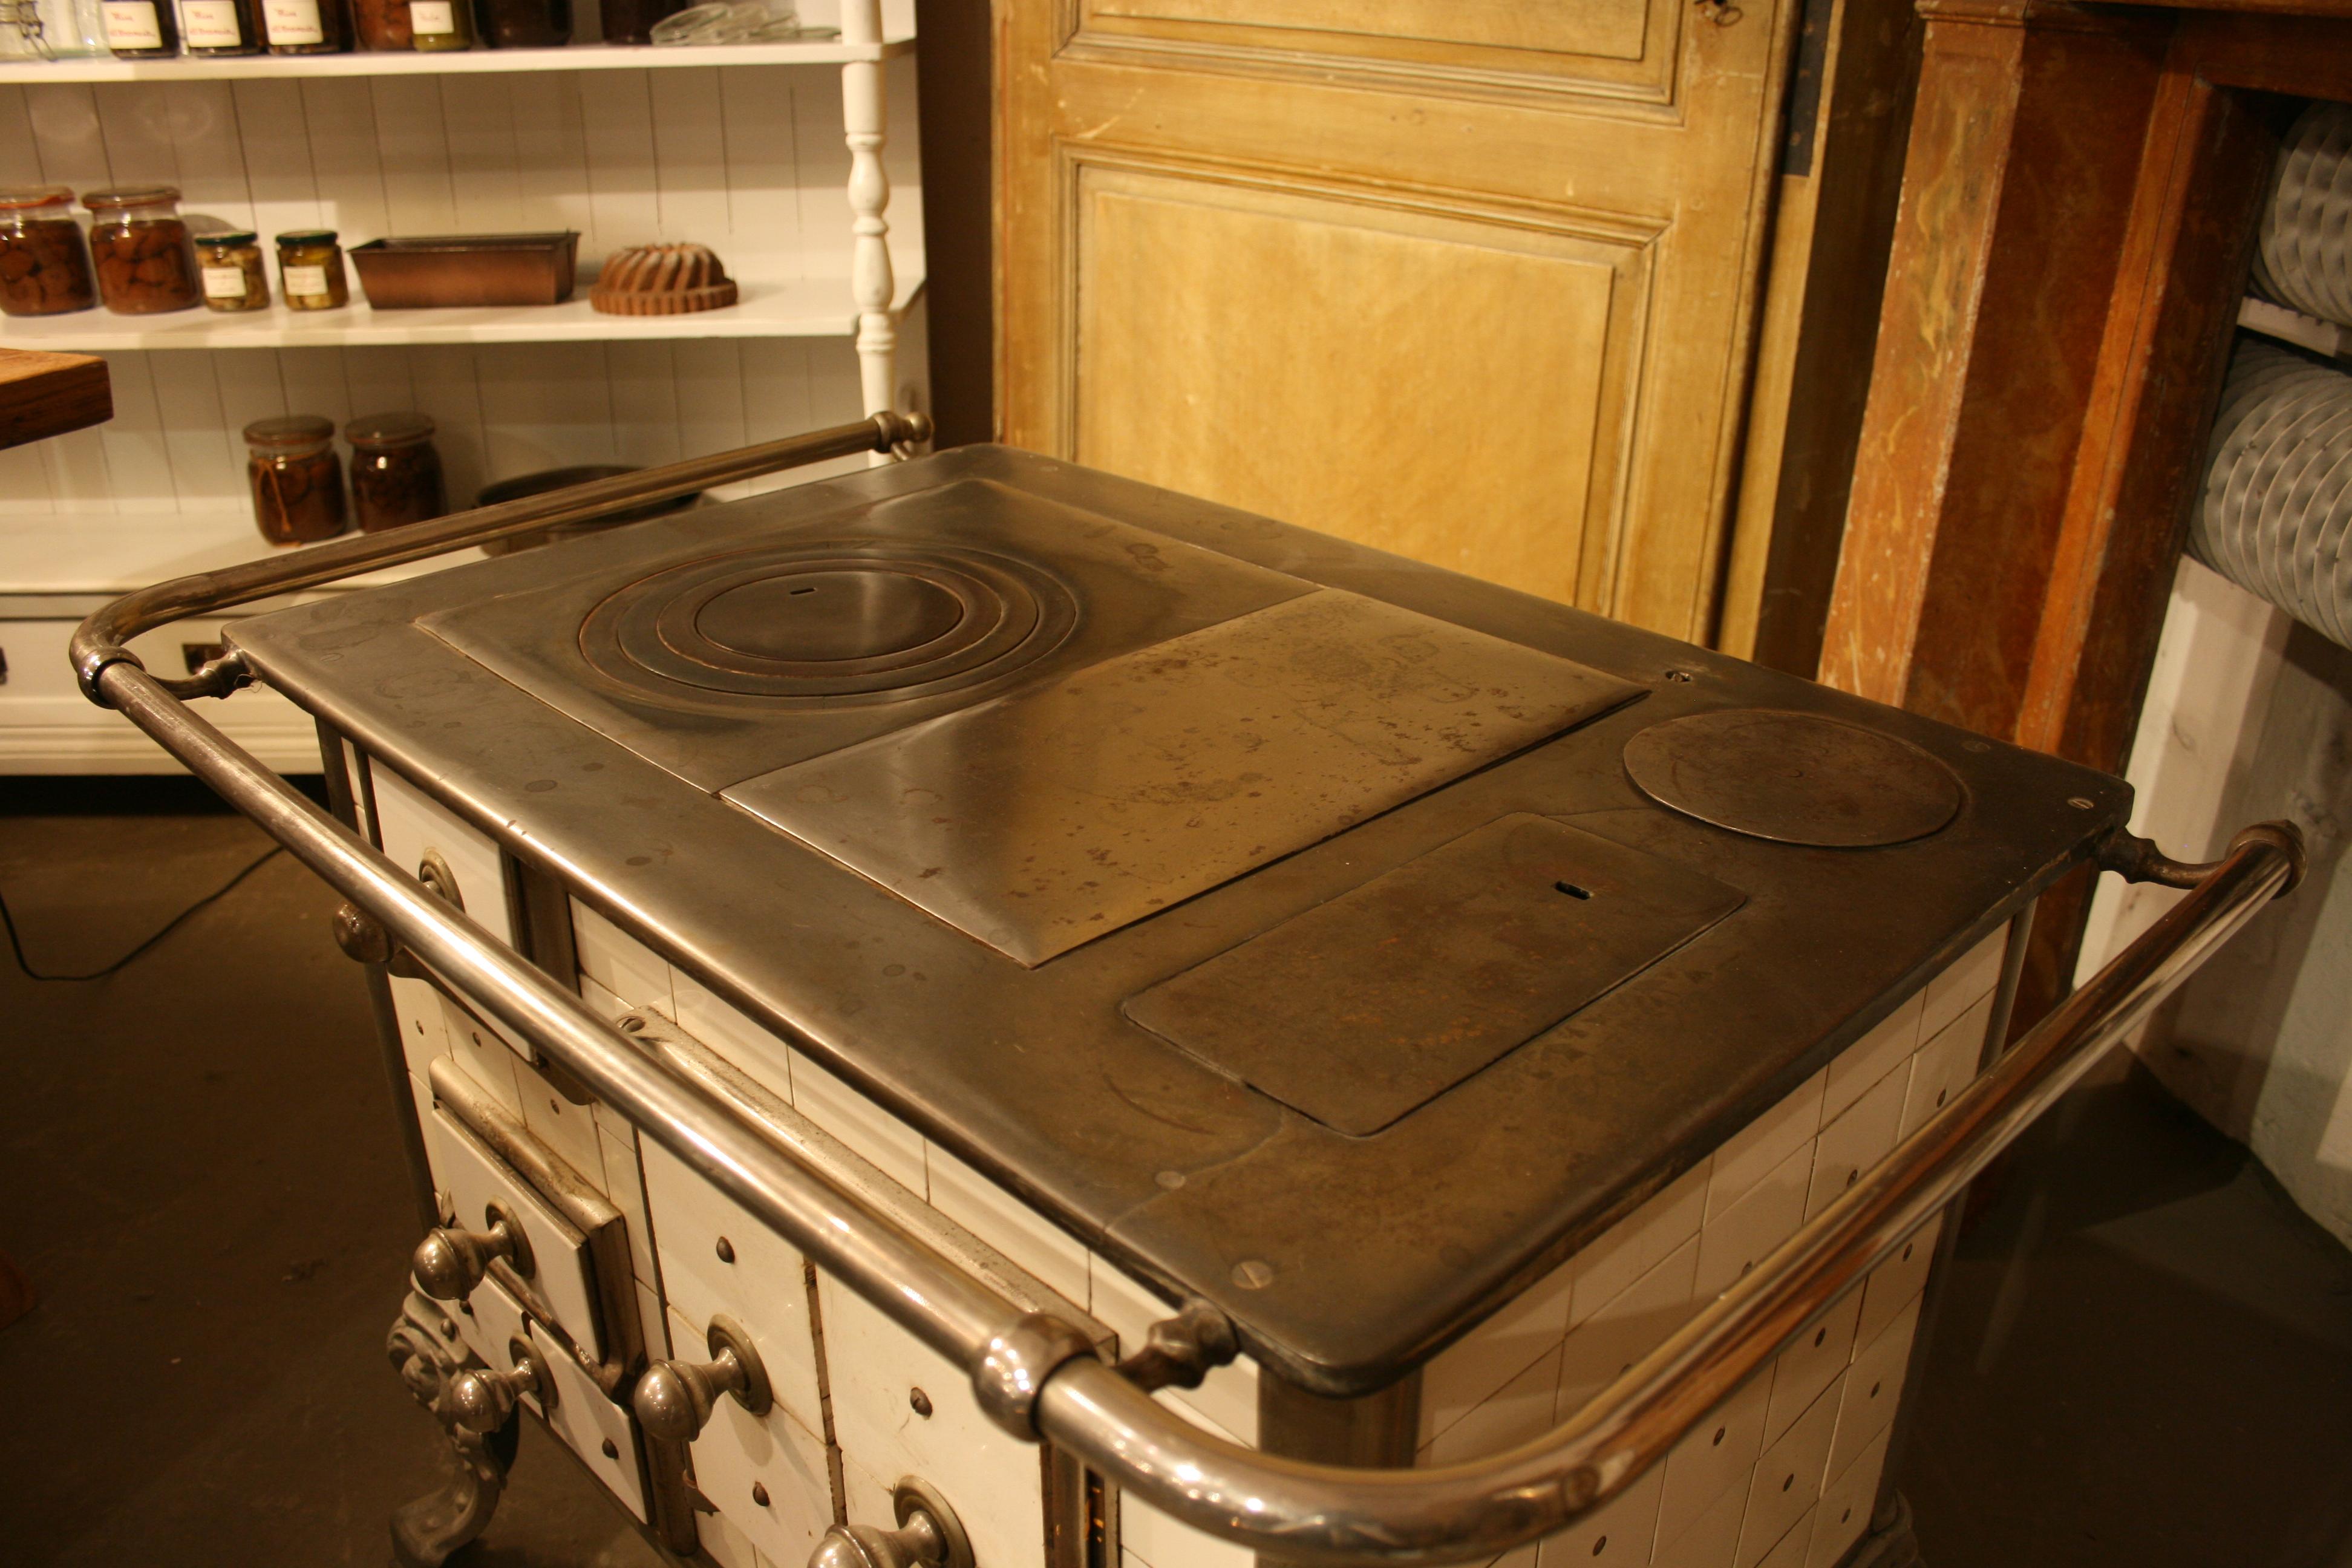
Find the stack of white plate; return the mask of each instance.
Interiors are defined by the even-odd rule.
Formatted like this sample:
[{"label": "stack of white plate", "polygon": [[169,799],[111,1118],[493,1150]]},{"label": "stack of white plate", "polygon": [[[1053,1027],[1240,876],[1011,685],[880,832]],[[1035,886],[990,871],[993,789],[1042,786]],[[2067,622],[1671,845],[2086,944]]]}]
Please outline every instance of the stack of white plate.
[{"label": "stack of white plate", "polygon": [[2352,527],[2352,375],[2284,347],[2248,339],[2235,352],[2214,429],[2205,489],[2190,528],[2190,552],[2210,566],[2337,642],[2352,647],[2352,554],[2346,543]]},{"label": "stack of white plate", "polygon": [[2352,326],[2352,103],[2314,102],[2298,118],[2284,142],[2274,174],[2273,190],[2263,216],[2254,268],[2257,285],[2280,303],[2330,321]]}]

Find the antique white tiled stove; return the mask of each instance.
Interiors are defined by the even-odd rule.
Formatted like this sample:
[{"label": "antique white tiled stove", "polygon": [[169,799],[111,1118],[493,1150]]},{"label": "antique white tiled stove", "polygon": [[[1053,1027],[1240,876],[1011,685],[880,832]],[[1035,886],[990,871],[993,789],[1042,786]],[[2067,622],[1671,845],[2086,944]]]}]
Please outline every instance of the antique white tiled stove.
[{"label": "antique white tiled stove", "polygon": [[[236,622],[233,658],[320,718],[335,809],[395,865],[584,1001],[694,1116],[721,1117],[1028,1319],[977,1372],[910,1331],[933,1288],[858,1277],[817,1223],[796,1243],[712,1179],[714,1141],[635,1124],[451,963],[418,956],[354,910],[345,933],[377,977],[428,1211],[393,1359],[452,1432],[468,1477],[396,1521],[404,1553],[434,1562],[481,1527],[525,1410],[671,1552],[736,1567],[943,1563],[993,1568],[1248,1568],[1253,1548],[1178,1520],[1192,1500],[1246,1526],[1287,1506],[1160,1456],[1179,1424],[1136,1422],[1076,1453],[989,1390],[1077,1383],[1056,1367],[1098,1352],[1202,1433],[1304,1461],[1423,1469],[1491,1458],[1568,1422],[1957,1100],[2000,1040],[2032,900],[2113,835],[2129,803],[2121,783],[1516,594],[1161,491],[1001,448],[967,448]],[[1932,1217],[1688,1430],[1597,1509],[1533,1486],[1567,1527],[1514,1550],[1513,1563],[1793,1568],[1854,1561],[1895,1512],[1885,1480],[1940,1236]],[[1402,1528],[1355,1536],[1363,1556],[1445,1556]],[[1119,1481],[1157,1465],[1161,1507]],[[1300,1558],[1346,1554],[1290,1523]]]}]

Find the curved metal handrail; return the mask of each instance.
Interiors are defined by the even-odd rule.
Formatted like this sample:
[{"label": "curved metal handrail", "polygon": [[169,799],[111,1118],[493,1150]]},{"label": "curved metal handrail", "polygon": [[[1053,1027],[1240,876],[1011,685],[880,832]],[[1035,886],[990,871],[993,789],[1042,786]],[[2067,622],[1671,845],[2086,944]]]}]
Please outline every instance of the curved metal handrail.
[{"label": "curved metal handrail", "polygon": [[2219,946],[2301,875],[2301,837],[2284,823],[2249,828],[2210,867],[2170,863],[2126,835],[2103,849],[2101,862],[2129,876],[2190,885],[2186,898],[1864,1178],[1661,1346],[1555,1430],[1502,1455],[1438,1468],[1359,1469],[1286,1459],[1224,1442],[1184,1421],[1088,1351],[1076,1330],[1022,1310],[815,1169],[791,1157],[733,1110],[672,1075],[574,995],[330,817],[180,701],[183,689],[226,689],[244,672],[180,683],[152,676],[121,646],[131,636],[167,621],[550,521],[600,514],[646,499],[748,474],[919,438],[919,428],[887,414],[869,423],[606,481],[562,506],[563,495],[445,519],[431,537],[355,541],[142,590],[97,613],[76,634],[75,664],[94,700],[116,708],[383,926],[391,938],[927,1345],[969,1370],[982,1405],[1020,1437],[1054,1441],[1163,1511],[1210,1532],[1293,1560],[1435,1563],[1494,1554],[1563,1527],[1621,1490],[1946,1203]]}]

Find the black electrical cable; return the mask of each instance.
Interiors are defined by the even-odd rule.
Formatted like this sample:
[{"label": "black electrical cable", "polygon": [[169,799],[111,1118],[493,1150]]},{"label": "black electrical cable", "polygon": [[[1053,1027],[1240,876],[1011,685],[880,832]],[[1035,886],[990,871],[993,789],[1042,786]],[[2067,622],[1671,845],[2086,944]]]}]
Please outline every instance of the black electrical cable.
[{"label": "black electrical cable", "polygon": [[4,895],[0,893],[0,924],[4,924],[16,967],[30,980],[46,983],[80,983],[106,978],[114,974],[162,942],[184,923],[207,907],[225,897],[274,857],[283,853],[283,846],[273,846],[219,887],[178,912],[162,927],[111,963],[97,970],[77,974],[48,974],[36,970],[27,959],[16,924]]}]

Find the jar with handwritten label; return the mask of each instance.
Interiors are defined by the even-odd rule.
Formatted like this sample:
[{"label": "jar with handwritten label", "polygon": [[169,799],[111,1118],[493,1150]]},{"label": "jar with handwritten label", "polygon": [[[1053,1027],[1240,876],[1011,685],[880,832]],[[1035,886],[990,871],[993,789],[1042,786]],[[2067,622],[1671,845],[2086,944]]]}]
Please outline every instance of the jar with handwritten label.
[{"label": "jar with handwritten label", "polygon": [[186,52],[192,56],[215,57],[260,54],[264,46],[256,9],[257,0],[178,0]]},{"label": "jar with handwritten label", "polygon": [[199,237],[196,241],[205,306],[215,312],[242,312],[267,309],[270,300],[264,260],[254,232],[236,230]]},{"label": "jar with handwritten label", "polygon": [[476,41],[470,0],[407,0],[414,49],[421,51],[442,51],[471,48]]},{"label": "jar with handwritten label", "polygon": [[269,53],[281,55],[338,53],[349,49],[351,29],[346,0],[258,0]]},{"label": "jar with handwritten label", "polygon": [[179,54],[179,38],[173,9],[169,0],[103,0],[106,41],[110,53],[119,58],[167,58]]},{"label": "jar with handwritten label", "polygon": [[45,316],[90,309],[98,302],[90,262],[80,229],[71,216],[72,192],[62,185],[0,190],[0,311],[14,316]]},{"label": "jar with handwritten label", "polygon": [[277,236],[282,300],[289,310],[319,310],[345,307],[349,301],[349,287],[342,253],[334,230],[289,231]]},{"label": "jar with handwritten label", "polygon": [[178,213],[179,189],[171,186],[118,188],[87,193],[82,200],[93,216],[89,238],[100,293],[109,310],[127,314],[149,314],[194,308],[202,297],[197,267],[187,225]]},{"label": "jar with handwritten label", "polygon": [[265,538],[276,544],[296,544],[335,537],[347,528],[341,471],[333,449],[334,426],[326,417],[303,415],[264,418],[248,424],[243,432],[249,449],[248,471],[257,523]]}]

